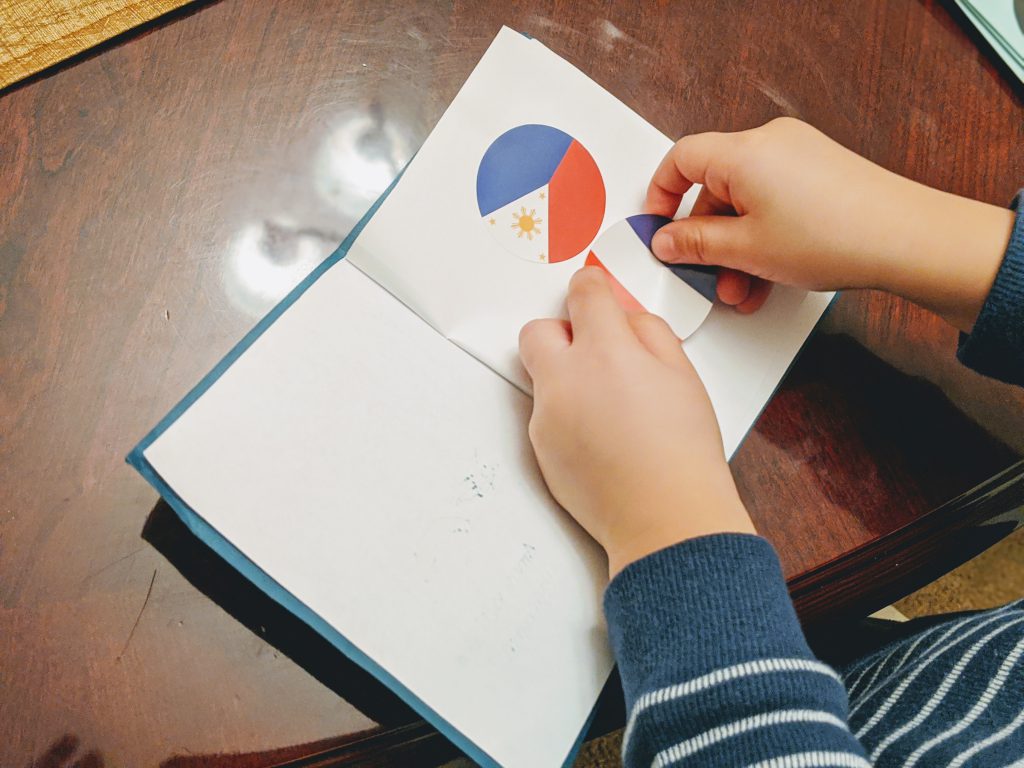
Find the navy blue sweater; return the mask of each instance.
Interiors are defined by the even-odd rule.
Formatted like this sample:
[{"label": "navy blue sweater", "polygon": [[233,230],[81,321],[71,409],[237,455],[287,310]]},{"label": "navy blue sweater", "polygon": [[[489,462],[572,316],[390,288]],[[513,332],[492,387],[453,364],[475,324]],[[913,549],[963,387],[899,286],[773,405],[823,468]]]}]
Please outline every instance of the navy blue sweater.
[{"label": "navy blue sweater", "polygon": [[[752,535],[722,534],[687,541],[655,553],[626,567],[610,584],[605,595],[605,611],[625,693],[628,719],[622,750],[625,766],[756,766],[760,768],[793,768],[865,766],[1024,766],[1024,602],[932,624],[838,670],[816,659],[801,632],[775,552],[765,540]],[[996,280],[971,334],[961,337],[959,360],[982,373],[1015,383],[1024,383],[1024,220],[1019,195],[1013,203],[1018,213],[1010,244]]]}]

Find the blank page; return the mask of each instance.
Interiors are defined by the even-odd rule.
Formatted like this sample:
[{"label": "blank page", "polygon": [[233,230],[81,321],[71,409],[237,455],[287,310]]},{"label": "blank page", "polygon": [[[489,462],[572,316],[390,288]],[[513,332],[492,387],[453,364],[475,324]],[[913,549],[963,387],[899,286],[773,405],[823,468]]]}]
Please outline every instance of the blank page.
[{"label": "blank page", "polygon": [[531,399],[444,338],[352,266],[341,261],[314,283],[205,393],[144,452],[154,468],[192,509],[279,583],[493,759],[506,766],[555,766],[563,763],[584,725],[612,666],[600,607],[607,566],[602,552],[550,497],[538,472],[526,435]]}]

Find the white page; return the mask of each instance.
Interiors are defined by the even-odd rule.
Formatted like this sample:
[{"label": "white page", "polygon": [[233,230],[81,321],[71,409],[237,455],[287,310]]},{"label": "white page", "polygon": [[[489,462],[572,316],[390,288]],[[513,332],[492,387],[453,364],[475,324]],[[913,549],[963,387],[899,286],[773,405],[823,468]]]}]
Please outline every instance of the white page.
[{"label": "white page", "polygon": [[[607,195],[604,229],[641,211],[649,178],[672,142],[586,76],[536,41],[503,28],[386,200],[354,244],[348,258],[447,337],[528,393],[531,384],[517,357],[518,328],[535,317],[565,316],[564,299],[569,277],[584,264],[585,252],[576,258],[555,264],[532,263],[503,249],[482,224],[476,200],[476,177],[480,160],[493,140],[515,126],[533,123],[549,124],[573,136],[589,150],[601,171]],[[727,455],[732,456],[834,294],[776,288],[764,309],[745,317],[718,303],[691,337],[688,321],[684,320],[685,348],[707,388],[721,426]],[[629,276],[629,289],[643,295],[666,295],[660,288],[666,269],[649,259],[637,259]],[[673,318],[672,306],[646,306],[647,310]],[[679,212],[690,211],[696,188],[685,197]],[[650,291],[636,289],[646,270],[650,276]]]},{"label": "white page", "polygon": [[526,437],[530,399],[442,337],[357,270],[343,262],[324,273],[144,454],[187,504],[261,568],[502,765],[535,768],[561,765],[583,727],[612,666],[601,611],[601,595],[607,576],[604,554],[549,497]]},{"label": "white page", "polygon": [[1005,53],[1014,59],[1018,66],[1024,65],[1024,16],[1018,18],[1014,0],[965,0],[960,6],[969,6],[969,10],[983,23],[988,26],[988,30],[996,40],[999,48],[1005,49]]},{"label": "white page", "polygon": [[[989,0],[989,2],[972,4],[966,0],[956,0],[959,6],[1008,67],[1020,80],[1024,83],[1024,35],[1019,28],[1015,31],[1012,27],[1017,21],[1009,0]],[[1000,7],[1000,3],[1005,3],[1005,11]],[[1004,37],[1003,31],[1009,31]],[[994,12],[990,19],[989,14]]]},{"label": "white page", "polygon": [[[517,359],[517,330],[535,317],[563,315],[565,291],[571,274],[582,266],[587,252],[561,263],[531,263],[504,250],[482,224],[476,198],[476,182],[479,163],[493,140],[514,127],[535,123],[553,126],[578,140],[596,160],[603,179],[606,196],[604,226],[641,212],[649,176],[670,147],[672,142],[602,88],[538,42],[504,27],[402,176],[401,181],[362,232],[348,258],[404,302],[439,331],[528,392],[529,382]],[[664,267],[648,264],[648,271],[657,282]],[[697,191],[688,196],[686,211]]]}]

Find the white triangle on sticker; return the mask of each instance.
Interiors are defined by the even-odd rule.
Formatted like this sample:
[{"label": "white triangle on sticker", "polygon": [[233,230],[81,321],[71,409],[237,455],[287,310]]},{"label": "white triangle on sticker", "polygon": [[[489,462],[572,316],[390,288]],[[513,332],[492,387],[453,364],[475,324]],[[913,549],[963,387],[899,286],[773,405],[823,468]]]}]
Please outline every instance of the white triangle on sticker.
[{"label": "white triangle on sticker", "polygon": [[649,312],[662,316],[678,337],[684,339],[691,335],[703,322],[711,311],[712,302],[674,274],[651,253],[633,230],[628,221],[620,221],[604,232],[595,244],[593,250],[598,259],[623,287]]},{"label": "white triangle on sticker", "polygon": [[482,218],[483,224],[504,248],[520,258],[537,263],[548,263],[548,229],[549,225],[548,208],[548,186],[545,185],[494,211]]}]

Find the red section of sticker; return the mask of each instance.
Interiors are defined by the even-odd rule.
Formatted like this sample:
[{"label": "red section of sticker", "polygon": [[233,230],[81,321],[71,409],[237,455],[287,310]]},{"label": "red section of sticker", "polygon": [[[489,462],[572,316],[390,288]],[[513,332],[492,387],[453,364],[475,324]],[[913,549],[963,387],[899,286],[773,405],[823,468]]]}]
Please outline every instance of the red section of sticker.
[{"label": "red section of sticker", "polygon": [[550,181],[548,262],[553,263],[571,259],[587,248],[600,229],[604,217],[606,197],[605,190],[600,172],[590,153],[575,139],[570,145]]},{"label": "red section of sticker", "polygon": [[646,310],[621,284],[607,268],[597,257],[592,250],[590,251],[585,262],[585,266],[595,266],[603,270],[608,277],[612,288],[613,294],[620,305],[626,312],[646,312]]}]

